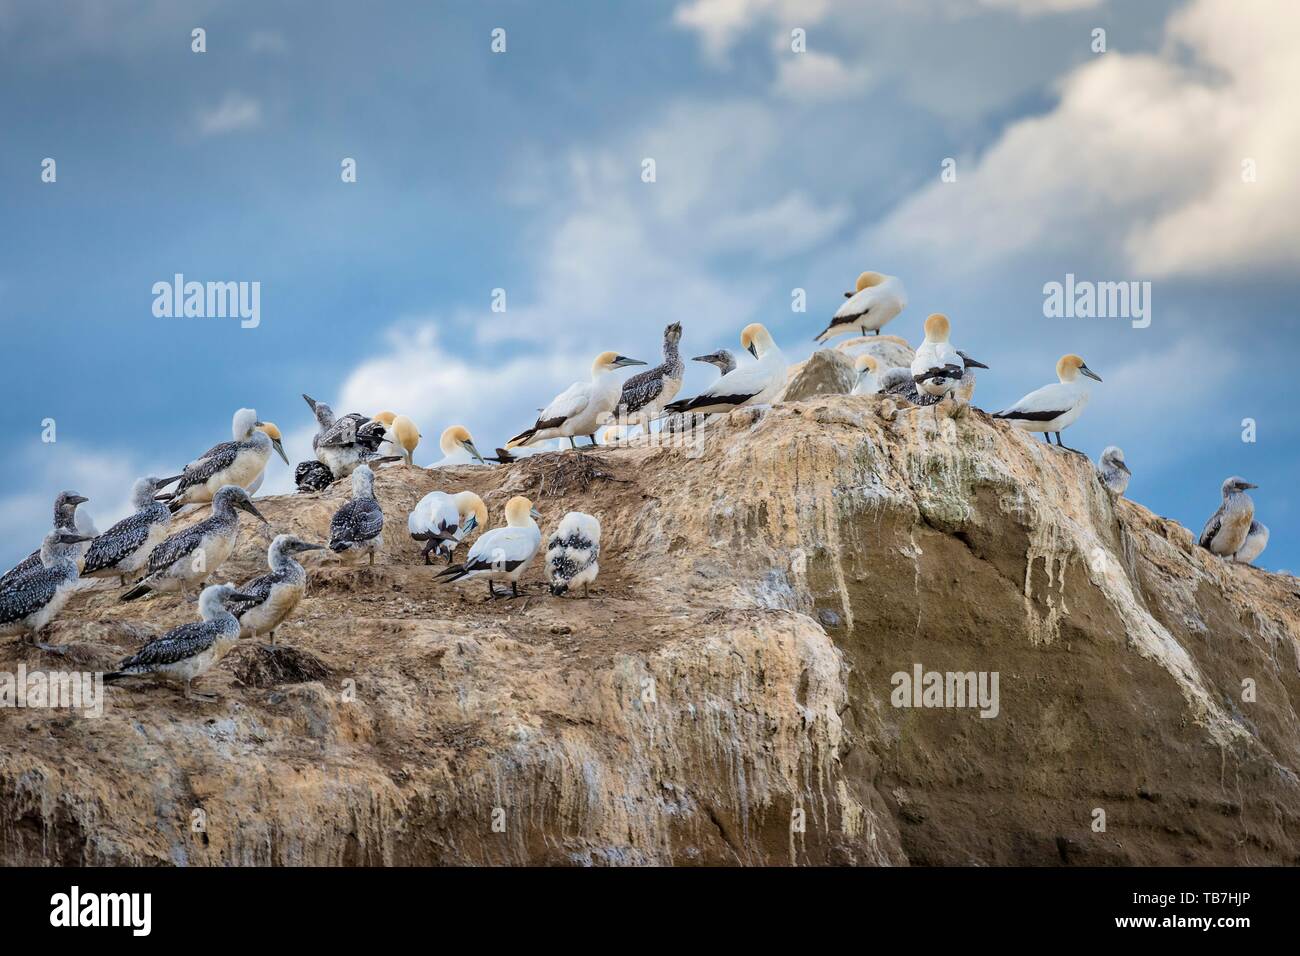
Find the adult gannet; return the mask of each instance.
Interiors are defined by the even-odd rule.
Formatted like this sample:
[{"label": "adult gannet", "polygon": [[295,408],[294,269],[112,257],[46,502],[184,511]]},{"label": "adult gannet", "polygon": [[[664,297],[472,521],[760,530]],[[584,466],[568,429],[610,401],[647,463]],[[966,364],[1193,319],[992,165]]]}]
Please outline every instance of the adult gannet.
[{"label": "adult gannet", "polygon": [[592,365],[590,382],[576,382],[555,398],[542,410],[533,426],[511,439],[505,446],[507,450],[552,438],[568,438],[571,448],[577,447],[573,439],[577,436],[587,436],[591,445],[595,445],[595,433],[600,424],[604,424],[618,401],[621,389],[613,374],[618,368],[647,364],[642,361],[629,358],[612,351],[606,351],[597,356]]},{"label": "adult gannet", "polygon": [[18,577],[0,588],[0,637],[21,634],[37,634],[58,615],[77,587],[79,578],[76,556],[78,547],[89,538],[71,529],[52,529],[44,538],[40,552],[41,567]]},{"label": "adult gannet", "polygon": [[317,419],[318,431],[311,443],[318,460],[327,466],[335,479],[347,476],[371,454],[377,452],[385,437],[386,425],[381,421],[370,420],[357,413],[352,413],[336,419],[330,406],[302,394]]},{"label": "adult gannet", "polygon": [[[63,491],[55,498],[52,530],[84,533],[83,529],[78,527],[77,516],[77,507],[90,499],[71,491]],[[38,549],[30,554],[2,576],[0,576],[0,589],[5,588],[30,573],[41,569],[44,565],[42,559],[42,550]],[[80,567],[87,545],[66,548]]]},{"label": "adult gannet", "polygon": [[916,352],[910,369],[920,392],[941,398],[953,390],[961,376],[964,367],[961,355],[949,342],[951,325],[946,315],[935,313],[927,317],[924,325],[925,339]]},{"label": "adult gannet", "polygon": [[856,395],[875,394],[881,390],[877,377],[879,369],[879,362],[875,357],[868,354],[859,354],[855,360],[854,366],[857,374],[857,380],[850,394]]},{"label": "adult gannet", "polygon": [[1269,528],[1256,520],[1252,520],[1245,542],[1232,558],[1236,562],[1250,564],[1263,552],[1267,545],[1269,538]]},{"label": "adult gannet", "polygon": [[526,497],[517,496],[510,499],[505,506],[506,526],[488,530],[479,536],[462,564],[453,564],[439,572],[434,578],[446,582],[486,578],[491,599],[508,595],[496,593],[493,582],[507,579],[511,585],[511,596],[518,596],[518,581],[536,555],[541,543],[541,533],[536,521],[541,516]]},{"label": "adult gannet", "polygon": [[600,523],[594,516],[573,510],[566,514],[549,540],[546,555],[546,564],[552,595],[560,596],[570,589],[582,585],[583,597],[587,596],[589,584],[595,581],[599,571]]},{"label": "adult gannet", "polygon": [[329,549],[340,555],[347,555],[350,560],[356,560],[365,555],[369,554],[369,564],[373,566],[376,551],[384,545],[382,535],[384,520],[383,512],[374,495],[374,473],[368,465],[360,464],[352,472],[352,497],[339,508],[331,518]]},{"label": "adult gannet", "polygon": [[172,681],[183,681],[187,699],[214,700],[212,695],[195,694],[190,683],[217,664],[236,643],[242,627],[226,603],[249,599],[230,583],[205,587],[199,598],[200,621],[181,625],[148,642],[140,651],[122,660],[115,671],[105,674],[103,680],[108,683],[130,676],[156,675]]},{"label": "adult gannet", "polygon": [[[282,445],[279,429],[273,424],[259,421],[255,409],[241,408],[234,414],[232,422],[233,440],[217,444],[185,467],[173,492],[159,498],[167,500],[173,514],[185,505],[210,502],[217,490],[227,485],[235,485],[246,489],[261,476],[274,449],[288,465],[288,459]],[[175,479],[164,479],[162,484],[168,484]]]},{"label": "adult gannet", "polygon": [[171,512],[167,506],[154,498],[162,480],[152,477],[137,479],[132,489],[132,504],[136,512],[115,524],[91,543],[85,557],[82,576],[88,578],[119,577],[121,586],[126,586],[128,577],[144,567],[153,549],[166,537],[171,522]]},{"label": "adult gannet", "polygon": [[262,634],[269,634],[271,643],[275,643],[275,630],[295,608],[305,593],[307,580],[306,569],[291,555],[312,550],[322,550],[324,545],[311,543],[289,534],[281,534],[275,538],[268,550],[267,557],[270,573],[264,574],[242,584],[238,588],[241,597],[229,599],[228,605],[231,612],[240,622],[239,636],[255,638]]},{"label": "adult gannet", "polygon": [[385,430],[385,444],[380,446],[379,451],[380,456],[393,455],[401,457],[409,467],[413,464],[413,455],[420,442],[421,436],[418,426],[407,416],[398,414]]},{"label": "adult gannet", "polygon": [[740,366],[720,378],[695,398],[672,402],[665,408],[669,413],[686,412],[702,414],[727,412],[743,406],[771,404],[786,383],[787,361],[764,326],[753,322],[742,331],[741,343],[758,361]]},{"label": "adult gannet", "polygon": [[954,380],[949,379],[950,371],[932,377],[931,384],[936,394],[920,390],[910,370],[896,367],[887,370],[879,376],[881,391],[893,397],[902,399],[919,406],[931,406],[941,402],[951,385],[951,396],[961,404],[969,404],[976,384],[975,368],[988,368],[958,349],[957,354],[963,362],[963,373]]},{"label": "adult gannet", "polygon": [[477,449],[470,433],[463,425],[452,425],[444,430],[440,438],[439,446],[445,457],[427,467],[434,468],[457,466],[477,463],[484,464],[484,459]]},{"label": "adult gannet", "polygon": [[640,424],[648,434],[651,422],[661,417],[665,405],[674,398],[680,389],[685,368],[679,354],[678,346],[682,333],[681,323],[674,322],[665,327],[662,348],[663,360],[660,364],[628,378],[623,384],[621,394],[616,405],[615,413],[620,422],[632,426]]},{"label": "adult gannet", "polygon": [[146,568],[146,576],[119,599],[123,601],[135,600],[153,592],[183,591],[191,585],[202,581],[217,570],[233,550],[238,533],[240,510],[266,523],[266,518],[257,510],[245,489],[236,485],[228,485],[218,490],[212,501],[212,512],[210,517],[167,538],[150,552]]},{"label": "adult gannet", "polygon": [[424,542],[422,554],[426,565],[431,564],[430,553],[435,549],[451,563],[455,549],[475,528],[486,529],[488,520],[487,509],[481,498],[470,490],[451,495],[436,490],[426,495],[408,515],[408,530],[414,540]]},{"label": "adult gannet", "polygon": [[1044,433],[1044,440],[1051,444],[1049,433],[1055,433],[1058,445],[1063,447],[1060,432],[1078,419],[1089,400],[1089,387],[1082,376],[1100,382],[1101,378],[1088,368],[1080,355],[1068,354],[1057,361],[1059,383],[1047,385],[1030,393],[1006,410],[994,413],[993,417],[1007,420],[1020,429]]},{"label": "adult gannet", "polygon": [[826,329],[816,336],[815,341],[821,343],[841,334],[860,332],[863,336],[870,330],[878,334],[881,328],[897,316],[907,305],[906,292],[899,278],[871,271],[860,273],[857,280],[855,292],[845,292],[846,301],[835,313]]},{"label": "adult gannet", "polygon": [[1253,521],[1254,503],[1245,491],[1259,487],[1235,475],[1225,480],[1221,489],[1223,502],[1206,524],[1199,539],[1199,544],[1217,555],[1230,558],[1240,551],[1246,543]]},{"label": "adult gannet", "polygon": [[1123,495],[1129,483],[1132,474],[1126,463],[1123,450],[1116,446],[1108,446],[1102,453],[1097,467],[1100,479],[1107,489],[1118,496]]},{"label": "adult gannet", "polygon": [[691,360],[712,365],[718,368],[722,375],[726,375],[737,367],[737,363],[733,354],[728,349],[719,349],[712,353],[695,357]]}]

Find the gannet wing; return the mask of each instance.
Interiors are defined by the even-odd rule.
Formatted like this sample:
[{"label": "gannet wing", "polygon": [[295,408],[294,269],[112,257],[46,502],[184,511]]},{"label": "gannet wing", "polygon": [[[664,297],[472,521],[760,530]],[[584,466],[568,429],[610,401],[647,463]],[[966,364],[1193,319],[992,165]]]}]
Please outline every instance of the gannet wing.
[{"label": "gannet wing", "polygon": [[665,367],[661,365],[631,377],[624,382],[617,408],[627,413],[635,412],[647,406],[663,392],[664,384]]},{"label": "gannet wing", "polygon": [[148,562],[148,573],[152,574],[167,568],[191,552],[200,544],[208,522],[204,521],[169,537],[155,547],[150,554]]},{"label": "gannet wing", "polygon": [[1025,396],[1009,408],[995,414],[994,417],[1030,421],[1049,421],[1063,415],[1074,407],[1076,399],[1061,383],[1055,383],[1040,388]]},{"label": "gannet wing", "polygon": [[331,521],[331,541],[368,541],[376,536],[382,531],[383,521],[383,512],[377,502],[369,499],[361,499],[347,502],[336,512]]},{"label": "gannet wing", "polygon": [[540,413],[536,427],[538,430],[549,427],[557,427],[566,420],[580,414],[590,402],[590,390],[589,383],[575,383],[557,397]]},{"label": "gannet wing", "polygon": [[533,555],[535,542],[528,529],[515,527],[490,529],[479,537],[471,548],[463,567],[466,572],[500,570],[511,571]]},{"label": "gannet wing", "polygon": [[239,587],[239,593],[248,596],[252,600],[227,600],[226,605],[227,609],[238,619],[248,611],[263,604],[270,596],[273,586],[278,582],[279,576],[275,571],[260,576]]},{"label": "gannet wing", "polygon": [[215,474],[230,466],[238,455],[239,449],[238,443],[231,441],[215,446],[208,454],[186,466],[182,475],[174,491],[176,496],[186,488],[202,484]]},{"label": "gannet wing", "polygon": [[43,567],[38,550],[30,554],[6,573],[0,579],[0,589],[4,588],[33,571]]},{"label": "gannet wing", "polygon": [[762,392],[767,384],[764,378],[768,370],[758,363],[750,363],[738,367],[720,378],[694,398],[670,403],[665,410],[669,412],[685,412],[716,406],[738,406]]},{"label": "gannet wing", "polygon": [[1207,522],[1199,538],[1198,544],[1208,550],[1213,539],[1218,532],[1221,526],[1224,513],[1224,504],[1220,506]]},{"label": "gannet wing", "polygon": [[118,666],[118,670],[151,670],[188,659],[213,645],[217,630],[213,622],[202,621],[184,624],[147,643],[139,652],[124,659]]},{"label": "gannet wing", "polygon": [[62,578],[56,570],[42,566],[39,570],[23,577],[8,588],[0,592],[0,624],[8,624],[26,617],[42,608],[53,597]]},{"label": "gannet wing", "polygon": [[153,517],[144,511],[116,523],[92,542],[85,556],[82,574],[114,567],[119,561],[133,553],[147,540],[153,523]]}]

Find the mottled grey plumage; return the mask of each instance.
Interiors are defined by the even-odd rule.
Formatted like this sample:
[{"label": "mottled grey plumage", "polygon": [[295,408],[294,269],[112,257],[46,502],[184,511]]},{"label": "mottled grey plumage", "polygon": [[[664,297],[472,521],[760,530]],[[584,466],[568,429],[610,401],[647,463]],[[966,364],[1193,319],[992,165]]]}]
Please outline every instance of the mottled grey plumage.
[{"label": "mottled grey plumage", "polygon": [[1126,463],[1122,449],[1115,446],[1109,446],[1103,451],[1097,467],[1099,476],[1104,486],[1111,492],[1119,496],[1123,495],[1129,483],[1131,472]]},{"label": "mottled grey plumage", "polygon": [[336,553],[369,553],[370,563],[374,564],[374,551],[382,544],[383,512],[374,495],[373,486],[374,476],[369,466],[362,464],[352,472],[353,495],[351,499],[343,504],[332,517],[330,529],[331,535],[329,548]]},{"label": "mottled grey plumage", "polygon": [[239,586],[239,593],[245,597],[230,600],[227,605],[241,624],[241,636],[254,636],[269,632],[273,644],[276,628],[295,607],[305,592],[307,579],[306,569],[290,555],[306,551],[323,549],[322,545],[310,543],[291,535],[283,534],[276,537],[268,550],[269,573],[257,577]]},{"label": "mottled grey plumage", "polygon": [[645,417],[648,421],[653,420],[666,402],[672,400],[680,389],[684,372],[684,364],[680,357],[678,346],[682,332],[681,323],[672,323],[665,328],[663,343],[663,362],[643,372],[632,376],[625,381],[614,414],[619,418]]},{"label": "mottled grey plumage", "polygon": [[374,453],[383,439],[382,427],[377,430],[369,428],[369,419],[358,413],[351,413],[336,419],[329,405],[319,402],[304,393],[303,397],[312,409],[318,424],[318,431],[312,440],[312,446],[319,461],[328,467],[333,478],[347,477],[361,462]]},{"label": "mottled grey plumage", "polygon": [[[988,367],[958,350],[965,366],[958,375],[956,366],[943,366],[914,377],[909,368],[895,367],[888,369],[878,377],[881,393],[905,400],[914,405],[926,407],[938,404],[947,394],[951,394],[964,404],[968,404],[975,388],[975,369]],[[922,381],[929,381],[938,388],[943,387],[939,394],[931,394],[918,387]]]},{"label": "mottled grey plumage", "polygon": [[133,488],[132,502],[137,511],[127,518],[116,523],[92,542],[86,554],[82,576],[105,576],[137,570],[147,558],[141,551],[156,546],[158,538],[170,524],[171,512],[166,505],[153,499],[160,485],[160,479],[147,477],[138,480]]},{"label": "mottled grey plumage", "polygon": [[589,584],[595,580],[599,570],[600,537],[601,533],[600,523],[594,516],[579,512],[569,512],[561,521],[547,545],[546,562],[552,593],[558,597],[571,588],[582,585],[585,596]]},{"label": "mottled grey plumage", "polygon": [[[76,512],[78,505],[89,499],[70,491],[63,491],[56,497],[54,507],[53,530],[77,531]],[[28,574],[42,568],[41,551],[37,550],[30,554],[2,576],[0,576],[0,589],[6,588]],[[79,556],[85,549],[74,549],[74,558]]]},{"label": "mottled grey plumage", "polygon": [[1222,487],[1222,504],[1205,525],[1198,542],[1201,546],[1220,556],[1230,557],[1236,554],[1245,543],[1253,520],[1254,503],[1244,491],[1258,487],[1236,476],[1226,479]]},{"label": "mottled grey plumage", "polygon": [[737,365],[734,355],[728,349],[720,349],[715,352],[693,358],[692,361],[702,362],[713,365],[719,369],[720,373],[724,375],[734,370]]},{"label": "mottled grey plumage", "polygon": [[55,529],[46,535],[39,553],[42,566],[22,576],[0,589],[0,635],[8,635],[39,632],[59,613],[76,588],[79,577],[75,555],[79,544],[90,539],[73,530]]},{"label": "mottled grey plumage", "polygon": [[295,482],[298,492],[316,492],[321,491],[328,487],[334,479],[333,475],[328,466],[317,460],[300,462],[295,469]]}]

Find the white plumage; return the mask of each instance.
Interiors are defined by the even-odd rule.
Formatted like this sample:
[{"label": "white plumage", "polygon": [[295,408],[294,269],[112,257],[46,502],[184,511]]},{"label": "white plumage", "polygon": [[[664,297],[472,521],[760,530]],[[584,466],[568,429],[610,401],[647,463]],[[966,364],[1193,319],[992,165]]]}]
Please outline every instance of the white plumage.
[{"label": "white plumage", "polygon": [[949,342],[950,322],[946,316],[936,313],[927,318],[925,324],[925,339],[916,352],[910,368],[919,392],[938,397],[948,394],[960,379],[965,365],[960,354]]},{"label": "white plumage", "polygon": [[907,296],[901,280],[894,276],[868,271],[858,277],[855,293],[846,293],[847,300],[835,313],[826,329],[814,339],[820,343],[838,335],[857,332],[864,335],[869,331],[879,334],[880,329],[900,314],[907,304]]},{"label": "white plumage", "polygon": [[702,414],[721,413],[749,405],[764,405],[772,403],[784,388],[787,376],[788,362],[768,331],[761,324],[753,323],[742,331],[741,344],[757,361],[741,365],[720,378],[694,398],[675,401],[666,407],[666,412]]},{"label": "white plumage", "polygon": [[599,572],[599,558],[601,527],[598,519],[591,515],[574,511],[566,514],[549,540],[546,555],[547,572],[553,594],[558,596],[581,585],[585,598],[590,584],[594,582]]},{"label": "white plumage", "polygon": [[463,564],[447,566],[436,578],[445,582],[479,579],[487,579],[489,592],[492,598],[501,597],[494,589],[494,581],[510,581],[512,596],[518,596],[518,581],[531,563],[541,545],[541,533],[535,519],[540,517],[527,498],[516,496],[507,503],[505,510],[506,526],[490,530],[480,535],[471,548]]},{"label": "white plumage", "polygon": [[1044,433],[1045,439],[1050,444],[1048,433],[1056,433],[1058,445],[1062,445],[1060,432],[1078,419],[1089,401],[1090,390],[1083,377],[1100,382],[1101,378],[1088,368],[1081,357],[1071,354],[1062,357],[1057,364],[1058,383],[1045,386],[1028,394],[1006,410],[995,413],[993,417],[1010,421],[1014,426],[1023,430]]},{"label": "white plumage", "polygon": [[452,495],[441,491],[435,491],[426,495],[408,515],[408,530],[414,540],[424,542],[423,555],[426,564],[430,564],[430,553],[435,549],[450,562],[457,546],[475,529],[487,530],[487,510],[481,498],[473,492],[467,491]]},{"label": "white plumage", "polygon": [[1240,563],[1252,564],[1266,548],[1269,538],[1269,528],[1258,521],[1252,520],[1245,542],[1234,556],[1233,560]]},{"label": "white plumage", "polygon": [[596,430],[608,420],[616,405],[621,393],[621,385],[612,374],[619,368],[647,363],[620,355],[610,350],[597,356],[593,363],[590,382],[576,382],[555,398],[542,410],[533,426],[511,439],[505,447],[509,449],[552,438],[569,438],[571,447],[575,447],[574,436],[586,436],[594,446]]}]

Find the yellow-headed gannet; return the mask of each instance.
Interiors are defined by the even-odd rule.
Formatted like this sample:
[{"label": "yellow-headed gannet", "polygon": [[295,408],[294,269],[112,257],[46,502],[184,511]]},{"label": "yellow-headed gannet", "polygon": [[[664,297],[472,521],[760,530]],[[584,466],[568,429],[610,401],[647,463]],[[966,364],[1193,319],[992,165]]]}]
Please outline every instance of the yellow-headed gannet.
[{"label": "yellow-headed gannet", "polygon": [[865,353],[857,356],[854,364],[858,379],[850,392],[854,395],[876,394],[881,390],[877,377],[879,370],[879,361],[873,356]]},{"label": "yellow-headed gannet", "polygon": [[511,439],[506,446],[506,450],[552,438],[568,438],[571,447],[576,447],[575,436],[587,436],[591,445],[595,444],[595,431],[610,417],[621,393],[621,388],[613,374],[618,368],[647,364],[642,361],[628,358],[612,351],[606,351],[597,356],[592,365],[590,382],[575,382],[542,410],[533,426]]},{"label": "yellow-headed gannet", "polygon": [[313,550],[322,550],[325,546],[308,542],[289,534],[281,534],[275,538],[268,550],[269,572],[239,585],[240,598],[231,598],[228,607],[240,623],[239,637],[255,637],[268,633],[272,644],[275,640],[275,631],[299,603],[306,592],[307,571],[292,555]]},{"label": "yellow-headed gannet", "polygon": [[785,385],[788,365],[785,357],[763,325],[753,322],[742,331],[741,343],[758,361],[739,366],[720,378],[699,395],[691,399],[679,400],[668,405],[665,411],[703,414],[727,412],[743,406],[771,404]]},{"label": "yellow-headed gannet", "polygon": [[925,339],[916,352],[911,367],[913,378],[920,393],[941,397],[953,390],[962,374],[964,366],[961,355],[949,342],[951,324],[946,315],[935,313],[927,317],[924,325]]},{"label": "yellow-headed gannet", "polygon": [[674,398],[680,389],[685,369],[677,348],[683,331],[680,323],[675,322],[665,327],[663,341],[663,360],[660,364],[628,378],[624,383],[615,411],[617,418],[631,427],[640,423],[648,433],[651,422],[661,417],[665,405]]},{"label": "yellow-headed gannet", "polygon": [[37,634],[58,615],[78,585],[79,575],[75,557],[78,547],[90,538],[70,529],[53,529],[45,536],[39,553],[42,566],[15,579],[0,589],[0,635]]},{"label": "yellow-headed gannet", "polygon": [[451,563],[455,549],[474,529],[487,529],[488,516],[486,506],[480,497],[470,490],[451,495],[440,491],[428,493],[408,515],[408,530],[413,539],[424,543],[422,554],[426,565],[431,564],[430,554],[435,549]]},{"label": "yellow-headed gannet", "polygon": [[[450,565],[436,575],[436,579],[445,582],[483,578],[487,580],[490,597],[518,596],[518,581],[536,555],[541,543],[541,532],[535,520],[541,517],[526,497],[516,496],[508,501],[505,508],[506,526],[488,530],[478,537],[463,563]],[[498,580],[509,581],[511,585],[511,595],[497,594],[493,582]]]},{"label": "yellow-headed gannet", "polygon": [[433,468],[457,466],[477,463],[483,465],[484,459],[477,449],[470,433],[463,425],[452,425],[444,430],[440,438],[439,447],[445,457],[427,467]]},{"label": "yellow-headed gannet", "polygon": [[127,585],[128,577],[144,567],[153,549],[165,539],[169,529],[172,514],[168,507],[154,498],[160,485],[160,479],[147,476],[136,481],[132,490],[132,503],[136,512],[115,524],[91,543],[85,557],[82,576],[89,578],[119,577],[121,586]]},{"label": "yellow-headed gannet", "polygon": [[1241,563],[1252,564],[1265,549],[1269,539],[1269,528],[1256,520],[1252,520],[1245,542],[1233,557],[1234,561]]},{"label": "yellow-headed gannet", "polygon": [[[52,531],[84,532],[77,523],[77,507],[90,499],[71,491],[63,491],[55,498]],[[2,576],[0,576],[0,589],[4,589],[26,575],[44,567],[40,549],[30,554]],[[62,549],[70,555],[80,568],[87,546],[82,545],[76,547],[66,546]]]},{"label": "yellow-headed gannet", "polygon": [[1030,393],[1006,410],[994,413],[993,417],[1007,420],[1020,429],[1044,434],[1044,440],[1051,444],[1049,433],[1055,433],[1058,445],[1064,447],[1060,432],[1077,420],[1086,406],[1090,396],[1085,377],[1100,382],[1101,378],[1088,368],[1080,355],[1068,354],[1058,359],[1057,370],[1059,382],[1042,387]]},{"label": "yellow-headed gannet", "polygon": [[115,671],[103,675],[106,683],[132,676],[155,675],[171,681],[183,681],[186,698],[211,701],[214,696],[198,694],[192,691],[191,682],[216,665],[235,645],[240,635],[241,625],[226,604],[246,600],[251,596],[239,592],[232,583],[205,587],[199,598],[200,621],[181,625],[148,642],[140,651],[122,660]]},{"label": "yellow-headed gannet", "polygon": [[826,329],[816,336],[815,341],[821,343],[838,335],[859,332],[864,336],[870,330],[876,334],[907,306],[907,295],[902,283],[897,277],[870,271],[859,274],[855,291],[844,293],[847,301],[837,310]]},{"label": "yellow-headed gannet", "polygon": [[1217,555],[1230,558],[1240,551],[1246,543],[1252,525],[1254,513],[1254,502],[1245,491],[1259,487],[1234,475],[1225,480],[1222,486],[1222,504],[1206,524],[1199,538],[1199,545]]},{"label": "yellow-headed gannet", "polygon": [[396,455],[401,457],[409,467],[413,464],[413,455],[420,442],[421,435],[418,427],[412,419],[404,415],[397,415],[385,431],[387,450],[383,445],[379,450],[381,455]]},{"label": "yellow-headed gannet", "polygon": [[212,501],[211,517],[190,527],[172,534],[150,552],[143,579],[121,597],[122,601],[135,600],[154,592],[160,593],[184,589],[203,581],[220,567],[233,551],[238,533],[240,511],[245,512],[266,523],[266,518],[257,510],[245,489],[235,485],[228,485],[218,490]]},{"label": "yellow-headed gannet", "polygon": [[[228,484],[246,488],[257,480],[264,470],[273,449],[288,463],[277,426],[259,421],[255,410],[244,408],[235,413],[232,423],[233,440],[217,444],[184,468],[174,492],[162,497],[174,513],[185,505],[210,502],[217,491]],[[164,485],[176,479],[165,479]]]},{"label": "yellow-headed gannet", "polygon": [[601,527],[598,519],[589,514],[574,511],[566,514],[549,540],[546,555],[546,566],[552,594],[560,597],[569,589],[582,586],[584,598],[588,593],[589,584],[595,581],[599,571],[599,554]]},{"label": "yellow-headed gannet", "polygon": [[1126,463],[1123,450],[1116,446],[1109,446],[1103,451],[1097,466],[1099,476],[1104,486],[1111,492],[1118,496],[1123,496],[1131,477],[1131,472]]},{"label": "yellow-headed gannet", "polygon": [[384,517],[382,509],[376,499],[373,488],[374,474],[369,465],[361,464],[351,472],[352,497],[337,510],[331,519],[329,548],[334,552],[354,560],[363,555],[369,555],[369,564],[373,566],[376,551],[383,546],[383,532]]}]

